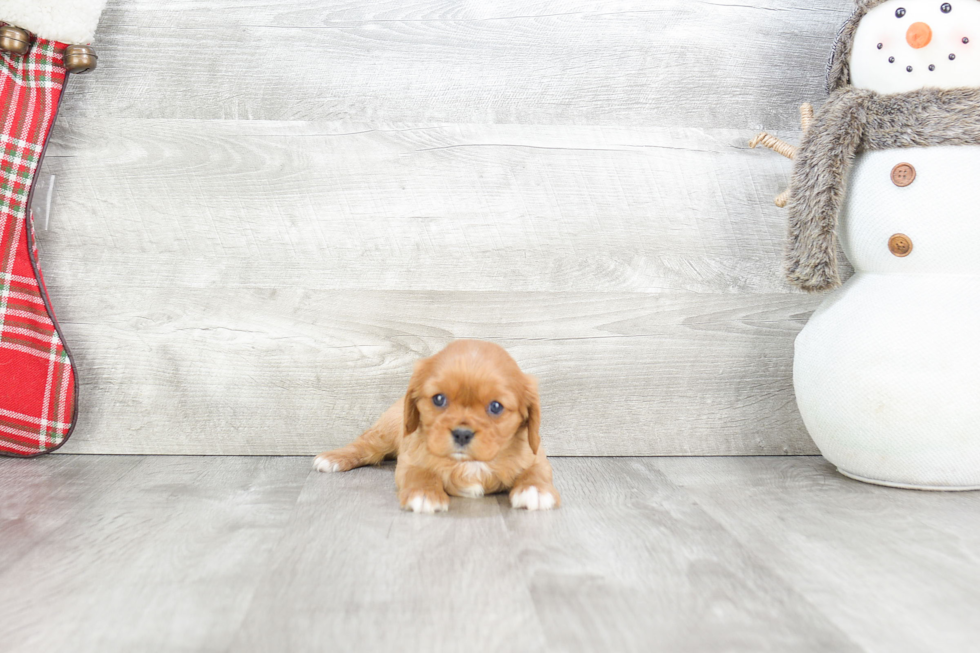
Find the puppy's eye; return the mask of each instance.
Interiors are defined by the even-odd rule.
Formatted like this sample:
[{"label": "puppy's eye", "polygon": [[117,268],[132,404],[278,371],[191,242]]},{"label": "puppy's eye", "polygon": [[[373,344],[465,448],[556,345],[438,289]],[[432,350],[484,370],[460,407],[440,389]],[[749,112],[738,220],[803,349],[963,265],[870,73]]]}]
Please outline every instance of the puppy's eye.
[{"label": "puppy's eye", "polygon": [[904,8],[898,8],[895,13],[895,14],[897,18],[901,18],[905,16],[906,14],[906,9]]},{"label": "puppy's eye", "polygon": [[488,406],[487,411],[492,415],[500,415],[504,410],[504,406],[500,402],[496,401],[492,401]]},{"label": "puppy's eye", "polygon": [[438,394],[432,397],[432,401],[435,406],[441,408],[446,406],[448,402],[446,397],[442,394]]},{"label": "puppy's eye", "polygon": [[952,9],[952,8],[951,4],[947,3],[945,3],[941,5],[941,11],[944,13],[950,13]]}]

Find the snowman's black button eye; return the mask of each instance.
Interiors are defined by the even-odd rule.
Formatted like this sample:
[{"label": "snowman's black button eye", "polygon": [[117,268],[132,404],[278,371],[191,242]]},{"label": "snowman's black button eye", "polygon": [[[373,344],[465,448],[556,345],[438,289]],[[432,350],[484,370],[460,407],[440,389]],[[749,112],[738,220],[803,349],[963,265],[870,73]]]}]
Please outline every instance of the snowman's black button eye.
[{"label": "snowman's black button eye", "polygon": [[890,64],[895,62],[895,58],[893,55],[891,58],[890,56],[888,60]]},{"label": "snowman's black button eye", "polygon": [[907,69],[907,71],[911,73],[913,71],[913,67],[912,66],[908,66]]},{"label": "snowman's black button eye", "polygon": [[906,14],[906,9],[904,8],[898,8],[895,13],[895,14],[897,18],[901,18],[905,16]]},{"label": "snowman's black button eye", "polygon": [[881,50],[883,47],[883,43],[879,43],[878,45],[877,43],[877,49]]},{"label": "snowman's black button eye", "polygon": [[955,54],[950,54],[949,57],[950,61],[955,60],[956,56]]},{"label": "snowman's black button eye", "polygon": [[944,13],[950,13],[952,9],[951,4],[947,3],[945,3],[941,5],[941,11]]},{"label": "snowman's black button eye", "polygon": [[969,39],[968,37],[964,37],[962,40],[962,41],[964,44],[968,44],[969,43]]},{"label": "snowman's black button eye", "polygon": [[930,70],[928,71],[935,71],[936,66],[933,64],[931,64],[928,69]]}]

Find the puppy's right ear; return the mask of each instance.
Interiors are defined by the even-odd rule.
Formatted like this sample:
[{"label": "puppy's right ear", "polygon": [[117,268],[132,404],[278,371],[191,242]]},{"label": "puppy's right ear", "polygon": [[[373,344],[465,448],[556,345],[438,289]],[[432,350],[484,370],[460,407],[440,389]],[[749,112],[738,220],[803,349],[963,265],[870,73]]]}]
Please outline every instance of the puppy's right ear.
[{"label": "puppy's right ear", "polygon": [[540,411],[540,404],[537,381],[532,377],[526,375],[526,383],[525,400],[527,415],[525,423],[527,429],[529,446],[534,454],[537,454],[540,444],[540,424],[541,420]]},{"label": "puppy's right ear", "polygon": [[415,363],[414,370],[404,400],[404,422],[405,434],[408,435],[416,431],[419,427],[421,418],[417,403],[421,396],[422,387],[428,374],[428,367],[429,359],[422,359]]}]

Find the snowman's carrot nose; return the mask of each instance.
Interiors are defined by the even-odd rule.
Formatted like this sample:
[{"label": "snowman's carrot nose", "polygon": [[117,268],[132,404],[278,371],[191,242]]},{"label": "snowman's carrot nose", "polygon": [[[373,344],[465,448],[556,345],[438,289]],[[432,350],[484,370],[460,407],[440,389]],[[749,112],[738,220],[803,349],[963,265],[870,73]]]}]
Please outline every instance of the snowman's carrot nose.
[{"label": "snowman's carrot nose", "polygon": [[925,47],[931,42],[932,36],[932,31],[929,25],[923,22],[916,22],[909,27],[907,34],[907,41],[912,48],[919,49]]}]

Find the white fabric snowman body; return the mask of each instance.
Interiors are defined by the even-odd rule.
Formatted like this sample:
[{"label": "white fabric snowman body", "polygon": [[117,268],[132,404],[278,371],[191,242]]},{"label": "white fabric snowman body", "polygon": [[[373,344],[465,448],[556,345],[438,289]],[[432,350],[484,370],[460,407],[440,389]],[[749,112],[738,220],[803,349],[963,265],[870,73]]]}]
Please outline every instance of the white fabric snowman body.
[{"label": "white fabric snowman body", "polygon": [[[837,230],[843,250],[855,270],[854,276],[824,301],[797,339],[794,372],[797,401],[806,426],[824,456],[848,476],[873,483],[925,489],[980,489],[980,145],[905,147],[859,152],[851,166]],[[872,4],[857,22],[848,58],[850,86],[884,95],[903,94],[923,89],[958,89],[980,86],[980,0],[889,0]]]}]

